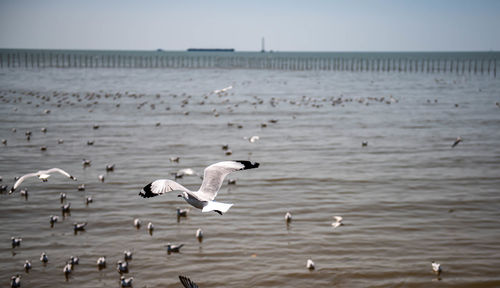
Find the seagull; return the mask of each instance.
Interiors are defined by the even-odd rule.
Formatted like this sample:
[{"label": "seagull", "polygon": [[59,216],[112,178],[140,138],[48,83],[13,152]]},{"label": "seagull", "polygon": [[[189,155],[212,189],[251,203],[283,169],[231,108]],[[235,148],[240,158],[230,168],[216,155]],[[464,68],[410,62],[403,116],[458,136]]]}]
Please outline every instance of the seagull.
[{"label": "seagull", "polygon": [[60,197],[61,205],[63,202],[66,198],[66,193],[62,192],[60,193]]},{"label": "seagull", "polygon": [[45,170],[41,170],[35,173],[30,173],[22,176],[16,181],[14,185],[9,192],[9,194],[13,193],[18,186],[26,179],[32,177],[37,177],[43,181],[43,182],[47,182],[49,177],[51,176],[50,173],[58,172],[59,173],[70,178],[71,179],[75,181],[77,180],[76,178],[63,170],[58,168],[50,168],[52,169]]},{"label": "seagull", "polygon": [[183,168],[185,169],[181,169],[174,173],[175,175],[175,179],[182,178],[184,176],[199,176],[199,174],[192,169],[190,168]]},{"label": "seagull", "polygon": [[25,188],[25,189],[20,190],[20,195],[26,199],[28,199],[28,189]]},{"label": "seagull", "polygon": [[105,178],[104,175],[101,174],[99,175],[98,176],[99,181],[104,182]]},{"label": "seagull", "polygon": [[188,277],[180,275],[179,278],[182,285],[186,288],[198,288],[198,285],[188,278]]},{"label": "seagull", "polygon": [[74,224],[74,229],[75,233],[78,231],[84,231],[87,224],[87,222],[84,222],[80,223],[74,223],[73,226]]},{"label": "seagull", "polygon": [[287,212],[285,215],[285,220],[288,225],[292,220],[292,216],[290,212]]},{"label": "seagull", "polygon": [[134,226],[138,229],[140,229],[141,224],[141,220],[137,218],[135,219],[134,220]]},{"label": "seagull", "polygon": [[152,222],[149,222],[147,226],[147,228],[149,232],[150,236],[152,234],[154,229],[154,224],[153,226]]},{"label": "seagull", "polygon": [[220,94],[225,92],[233,88],[232,86],[230,86],[220,89],[215,90],[211,93],[216,94]]},{"label": "seagull", "polygon": [[260,137],[256,135],[249,137],[245,137],[242,139],[247,140],[251,143],[254,143],[258,141],[259,139],[260,141]]},{"label": "seagull", "polygon": [[63,269],[63,273],[64,273],[66,277],[68,277],[72,270],[72,264],[70,263],[66,263],[66,264]]},{"label": "seagull", "polygon": [[28,273],[29,271],[32,267],[32,265],[30,261],[28,260],[26,260],[24,266],[24,270]]},{"label": "seagull", "polygon": [[315,268],[315,263],[310,259],[308,259],[306,265],[306,267],[310,270],[314,270]]},{"label": "seagull", "polygon": [[71,256],[69,260],[69,263],[72,265],[78,265],[79,263],[79,257],[75,256]]},{"label": "seagull", "polygon": [[83,159],[82,160],[82,164],[84,168],[91,165],[91,160]]},{"label": "seagull", "polygon": [[93,198],[91,196],[87,196],[89,197],[86,197],[86,205],[88,205],[88,204],[93,202]]},{"label": "seagull", "polygon": [[203,241],[203,230],[200,228],[198,228],[196,232],[196,237],[200,243]]},{"label": "seagull", "polygon": [[19,238],[11,237],[12,244],[12,248],[19,247],[22,241],[22,238]]},{"label": "seagull", "polygon": [[125,261],[132,260],[132,252],[128,250],[125,250],[124,253],[124,259]]},{"label": "seagull", "polygon": [[177,217],[187,217],[187,215],[190,210],[191,209],[182,209],[178,208],[176,209],[177,215]]},{"label": "seagull", "polygon": [[340,226],[344,224],[342,223],[343,217],[339,216],[335,216],[333,217],[336,221],[332,223],[332,227],[335,228],[339,227]]},{"label": "seagull", "polygon": [[123,276],[121,276],[120,279],[121,283],[121,287],[132,287],[132,283],[134,278],[133,277],[127,278],[126,278]]},{"label": "seagull", "polygon": [[364,147],[368,146],[368,141],[362,141],[362,147]]},{"label": "seagull", "polygon": [[17,274],[17,275],[11,277],[11,286],[12,288],[16,288],[21,287],[21,279],[20,275]]},{"label": "seagull", "polygon": [[439,275],[442,272],[441,265],[440,263],[437,263],[434,261],[431,262],[433,272]]},{"label": "seagull", "polygon": [[452,148],[456,146],[461,142],[462,142],[462,138],[460,136],[458,137],[457,137],[455,141],[452,145],[451,148],[452,146]]},{"label": "seagull", "polygon": [[106,267],[106,258],[103,256],[102,256],[98,258],[97,263],[99,270],[100,270]]},{"label": "seagull", "polygon": [[63,214],[67,213],[71,213],[70,212],[71,203],[68,203],[66,204],[62,206],[61,205],[62,212]]},{"label": "seagull", "polygon": [[177,196],[184,198],[186,202],[199,209],[202,209],[202,212],[206,212],[215,211],[221,215],[229,210],[229,208],[234,204],[228,204],[214,201],[226,175],[236,171],[257,168],[260,164],[256,162],[252,162],[243,160],[237,161],[224,161],[213,164],[205,168],[203,181],[198,191],[191,191],[183,186],[172,180],[162,179],[150,183],[143,188],[139,194],[142,197],[147,198],[159,195],[172,191],[179,191],[182,193]]},{"label": "seagull", "polygon": [[46,253],[44,252],[43,251],[40,257],[40,261],[44,263],[47,263],[48,262],[48,258]]},{"label": "seagull", "polygon": [[128,262],[124,261],[126,262],[118,261],[117,264],[117,270],[120,274],[124,273],[128,273],[129,272],[128,267]]},{"label": "seagull", "polygon": [[106,165],[106,170],[107,172],[114,171],[115,164],[110,164]]},{"label": "seagull", "polygon": [[51,214],[50,219],[51,228],[53,228],[55,223],[58,221],[59,217],[54,215],[52,215]]},{"label": "seagull", "polygon": [[77,189],[79,191],[84,191],[85,189],[85,184],[82,184],[78,186]]},{"label": "seagull", "polygon": [[166,245],[165,246],[167,247],[167,251],[169,255],[171,252],[175,252],[176,253],[180,252],[180,250],[184,245],[185,244],[173,245],[169,243]]}]

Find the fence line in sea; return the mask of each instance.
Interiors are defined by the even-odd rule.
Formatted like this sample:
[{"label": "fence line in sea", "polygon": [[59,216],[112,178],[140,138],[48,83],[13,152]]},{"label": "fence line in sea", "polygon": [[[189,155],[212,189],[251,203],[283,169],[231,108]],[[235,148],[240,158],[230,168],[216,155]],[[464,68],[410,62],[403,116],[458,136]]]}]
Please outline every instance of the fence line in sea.
[{"label": "fence line in sea", "polygon": [[496,76],[497,60],[493,55],[483,55],[479,57],[454,57],[446,56],[439,58],[423,53],[418,56],[408,56],[403,53],[396,56],[388,56],[373,54],[369,56],[320,55],[316,56],[284,53],[245,53],[238,55],[238,53],[219,53],[173,52],[155,52],[135,53],[115,51],[96,52],[52,50],[9,50],[0,52],[0,68],[22,68],[26,69],[59,68],[213,68],[236,69],[300,70],[319,70],[361,72],[366,71],[432,73],[483,74]]}]

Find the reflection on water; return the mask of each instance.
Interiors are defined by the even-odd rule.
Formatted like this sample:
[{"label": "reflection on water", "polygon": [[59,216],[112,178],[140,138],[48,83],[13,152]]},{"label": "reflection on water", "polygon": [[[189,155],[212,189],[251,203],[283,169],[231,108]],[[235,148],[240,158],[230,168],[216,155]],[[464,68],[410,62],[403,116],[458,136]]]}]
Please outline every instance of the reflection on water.
[{"label": "reflection on water", "polygon": [[[20,273],[23,287],[118,287],[120,276],[115,267],[126,249],[133,252],[127,277],[134,277],[134,287],[180,287],[178,275],[186,275],[201,287],[283,287],[338,286],[342,287],[393,286],[425,287],[442,284],[457,287],[491,287],[500,285],[499,264],[500,211],[498,207],[500,180],[500,134],[499,81],[490,77],[422,74],[249,71],[245,70],[49,69],[39,71],[3,70],[0,79],[0,138],[8,140],[0,149],[2,185],[12,185],[16,176],[53,167],[60,167],[79,178],[77,182],[55,174],[45,184],[32,177],[20,186],[29,190],[29,198],[1,193],[0,272],[3,282]],[[138,194],[141,188],[155,179],[175,178],[171,173],[183,168],[191,168],[199,174],[211,163],[229,159],[253,160],[261,163],[260,168],[232,174],[236,185],[223,184],[217,200],[236,204],[223,216],[192,210],[178,222],[175,209],[189,206],[174,194],[144,200]],[[71,203],[71,214],[66,214],[51,228],[50,215],[58,215],[61,208],[60,193],[67,193],[63,203]],[[185,176],[176,180],[190,189],[197,189],[201,182],[199,177]],[[71,255],[81,258],[66,281],[63,268]],[[443,264],[439,283],[432,271],[431,260]],[[167,253],[165,244],[185,244],[180,253]],[[22,246],[11,248],[9,237],[23,237]],[[332,230],[333,216],[343,216],[343,225]],[[74,233],[72,224],[86,222],[85,231]],[[227,94],[217,95],[209,92],[233,85]],[[22,268],[26,260],[32,261],[33,268],[26,274]],[[98,269],[97,258],[106,257],[106,268]],[[49,260],[45,266],[38,260],[42,252],[46,252]],[[309,271],[306,267],[307,258],[313,260],[317,269]],[[144,225],[137,230],[132,223],[137,217]],[[284,216],[288,210],[294,219],[287,225]],[[196,238],[197,228],[203,229],[203,242]],[[455,147],[450,147],[459,135],[464,140]],[[145,225],[150,222],[155,226],[151,234]],[[91,160],[90,166],[84,167],[81,159]],[[227,156],[223,145],[230,147],[232,155]],[[258,141],[248,142],[250,136],[260,136]],[[92,196],[93,202],[86,206],[87,196]],[[29,130],[31,134],[29,142],[24,133]],[[114,170],[105,169],[114,162]],[[83,192],[77,188],[85,183]]]}]

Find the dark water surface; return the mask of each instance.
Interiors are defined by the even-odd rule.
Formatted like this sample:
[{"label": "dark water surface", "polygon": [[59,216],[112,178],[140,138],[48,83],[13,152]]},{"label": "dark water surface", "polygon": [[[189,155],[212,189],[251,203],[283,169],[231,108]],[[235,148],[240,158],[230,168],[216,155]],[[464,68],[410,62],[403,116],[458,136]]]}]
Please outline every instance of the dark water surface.
[{"label": "dark water surface", "polygon": [[[0,193],[0,283],[4,288],[12,275],[21,274],[23,287],[119,287],[119,275],[116,270],[116,260],[122,260],[125,248],[134,252],[127,277],[134,277],[134,287],[180,287],[177,275],[186,275],[204,287],[500,287],[500,111],[500,80],[487,76],[440,74],[370,73],[202,69],[78,69],[0,70],[0,138],[7,139],[7,145],[0,146],[0,174],[3,185],[13,186],[15,176],[53,167],[60,167],[79,178],[77,183],[55,174],[45,184],[32,177],[21,185],[30,191],[27,201],[18,194]],[[192,209],[187,218],[177,221],[175,208],[189,206],[174,193],[150,199],[139,198],[138,193],[143,186],[156,179],[173,177],[170,173],[188,166],[201,173],[208,164],[230,159],[248,159],[262,163],[258,169],[238,172],[229,177],[238,179],[236,185],[223,185],[217,200],[235,204],[224,216]],[[80,262],[66,281],[62,270],[70,255],[80,256]],[[65,191],[72,208],[70,216],[62,218],[59,197]],[[187,176],[177,181],[189,188],[198,189],[200,178]],[[181,252],[168,255],[164,246],[168,242],[185,244]],[[73,222],[88,221],[87,231],[73,234]],[[443,272],[439,278],[430,271],[432,259],[442,264]],[[333,215],[343,215],[345,225],[332,230]],[[95,263],[99,256],[107,256],[107,268],[99,271]],[[230,85],[234,86],[227,95],[220,96],[208,93]],[[194,236],[198,227],[204,230],[205,240],[200,244]],[[21,236],[21,247],[11,248],[11,236]],[[304,265],[310,257],[316,264],[316,270],[309,272]],[[32,261],[33,269],[27,274],[22,269],[26,258]],[[293,220],[288,229],[284,219],[286,211],[292,212]],[[48,218],[53,214],[61,217],[52,230]],[[50,261],[44,267],[38,259],[44,250]],[[149,235],[145,227],[150,220],[156,226],[153,235]],[[138,231],[133,225],[134,218],[141,218],[143,225]],[[261,139],[254,144],[242,138],[259,135]],[[227,157],[221,147],[228,143],[233,154]],[[116,163],[115,171],[106,173],[105,164]],[[92,160],[91,167],[82,168],[82,158]],[[464,140],[454,148],[450,147],[458,135]],[[91,195],[95,202],[85,206],[85,197]],[[31,141],[26,141],[26,130],[32,130]],[[173,163],[168,158],[180,156],[180,163]],[[86,184],[86,191],[77,191],[77,185]],[[103,184],[97,179],[100,173],[106,177]]]}]

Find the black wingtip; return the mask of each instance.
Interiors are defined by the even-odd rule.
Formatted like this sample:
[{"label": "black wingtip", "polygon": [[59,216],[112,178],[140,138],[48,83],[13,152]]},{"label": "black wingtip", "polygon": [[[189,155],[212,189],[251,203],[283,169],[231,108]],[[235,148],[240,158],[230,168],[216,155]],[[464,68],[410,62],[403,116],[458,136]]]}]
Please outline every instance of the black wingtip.
[{"label": "black wingtip", "polygon": [[260,163],[256,162],[253,162],[245,160],[237,160],[234,162],[238,162],[244,165],[244,166],[243,170],[257,168],[260,166]]},{"label": "black wingtip", "polygon": [[144,187],[143,188],[140,192],[139,195],[144,198],[148,198],[153,197],[158,195],[153,193],[152,193],[151,189],[152,183],[150,183]]}]

